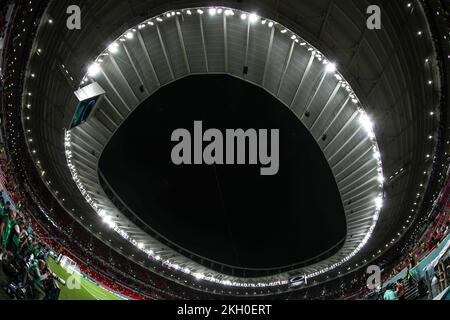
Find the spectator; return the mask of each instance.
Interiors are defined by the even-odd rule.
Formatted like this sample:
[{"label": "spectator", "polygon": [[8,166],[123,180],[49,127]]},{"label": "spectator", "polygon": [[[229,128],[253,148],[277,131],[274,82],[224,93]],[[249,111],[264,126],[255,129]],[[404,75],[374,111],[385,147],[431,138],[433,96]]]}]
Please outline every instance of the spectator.
[{"label": "spectator", "polygon": [[416,263],[414,255],[414,252],[415,251],[411,250],[408,255],[408,259],[411,266],[412,267],[413,267],[417,264]]},{"label": "spectator", "polygon": [[394,290],[394,284],[389,284],[383,296],[383,299],[386,300],[399,300],[399,299],[396,294]]},{"label": "spectator", "polygon": [[4,214],[0,226],[0,242],[1,240],[0,247],[2,251],[0,254],[2,259],[8,252],[8,249],[10,249],[9,242],[10,242],[12,233],[18,229],[15,228],[16,224],[16,214],[13,210],[9,210],[9,214]]},{"label": "spectator", "polygon": [[32,289],[33,287],[33,295],[36,300],[43,300],[46,294],[45,289],[42,284],[43,280],[47,279],[50,274],[50,272],[47,267],[47,265],[45,261],[41,259],[34,259],[30,265],[27,272],[25,273],[25,277],[23,281],[24,285],[29,280],[31,280],[33,284]]},{"label": "spectator", "polygon": [[398,279],[396,283],[396,289],[395,293],[399,300],[403,300],[405,295],[405,289],[401,279]]},{"label": "spectator", "polygon": [[420,247],[423,253],[424,252],[426,251],[426,246],[424,242],[422,241],[421,240]]},{"label": "spectator", "polygon": [[408,265],[407,271],[406,278],[409,284],[412,284],[414,282],[415,278],[415,273],[412,269],[412,266],[410,265]]}]

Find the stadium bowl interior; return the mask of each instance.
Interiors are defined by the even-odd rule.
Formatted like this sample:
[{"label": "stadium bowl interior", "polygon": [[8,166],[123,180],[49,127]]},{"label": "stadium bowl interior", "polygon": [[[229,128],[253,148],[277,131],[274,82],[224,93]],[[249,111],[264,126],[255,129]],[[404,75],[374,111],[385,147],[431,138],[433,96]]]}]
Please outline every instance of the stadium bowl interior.
[{"label": "stadium bowl interior", "polygon": [[[440,123],[447,123],[446,114],[439,113],[443,87],[433,35],[422,2],[414,2],[413,12],[406,1],[376,1],[382,11],[382,29],[368,30],[367,0],[255,1],[122,1],[116,0],[76,1],[41,1],[41,14],[26,63],[18,125],[27,147],[23,149],[22,169],[32,190],[44,187],[49,194],[41,200],[55,212],[63,211],[112,252],[164,279],[214,298],[215,294],[275,296],[292,290],[288,280],[305,274],[309,281],[301,288],[313,286],[357,271],[380,257],[402,240],[429,205],[429,198],[436,190],[436,180],[430,179],[439,149],[438,140],[446,140],[446,129],[440,132]],[[177,167],[170,162],[170,133],[177,128],[192,128],[194,120],[200,120],[209,128],[280,128],[280,173],[273,177],[259,176],[259,167]],[[71,128],[72,120],[79,103],[74,91],[96,82],[106,91],[85,123]],[[82,14],[82,30],[67,30],[67,6],[79,4]]]}]

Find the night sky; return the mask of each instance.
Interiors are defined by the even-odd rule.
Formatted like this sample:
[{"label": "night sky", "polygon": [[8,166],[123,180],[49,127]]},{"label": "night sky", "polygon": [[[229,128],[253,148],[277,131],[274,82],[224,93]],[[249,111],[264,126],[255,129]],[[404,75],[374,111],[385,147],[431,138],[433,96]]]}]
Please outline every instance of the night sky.
[{"label": "night sky", "polygon": [[[204,257],[237,267],[262,268],[280,267],[300,262],[320,254],[344,238],[346,234],[345,217],[335,181],[326,160],[314,139],[293,113],[266,91],[249,83],[224,75],[195,75],[175,82],[161,89],[146,100],[125,122],[116,133],[105,150],[100,161],[100,169],[108,182],[125,203],[153,229],[176,244]],[[193,134],[193,122],[202,119],[204,130],[215,127],[225,133],[225,129],[249,128],[280,129],[280,169],[276,176],[260,176],[260,165],[174,165],[171,160],[171,151],[176,142],[171,142],[171,134],[175,129],[186,128]]]}]

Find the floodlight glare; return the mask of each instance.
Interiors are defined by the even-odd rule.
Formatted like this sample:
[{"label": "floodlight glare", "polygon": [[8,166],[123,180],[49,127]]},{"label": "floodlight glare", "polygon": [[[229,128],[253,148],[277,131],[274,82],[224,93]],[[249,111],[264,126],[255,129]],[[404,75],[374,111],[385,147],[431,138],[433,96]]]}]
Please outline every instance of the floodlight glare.
[{"label": "floodlight glare", "polygon": [[336,71],[336,64],[334,63],[328,63],[326,67],[326,72],[331,73]]},{"label": "floodlight glare", "polygon": [[94,77],[95,76],[99,73],[100,73],[101,69],[99,64],[95,62],[90,65],[88,69],[88,74],[90,77]]},{"label": "floodlight glare", "polygon": [[228,16],[233,16],[234,15],[234,11],[230,9],[226,9],[228,10],[225,10],[225,15]]},{"label": "floodlight glare", "polygon": [[373,132],[373,124],[369,117],[365,113],[361,113],[359,119],[361,124],[366,131],[366,132],[370,133]]},{"label": "floodlight glare", "polygon": [[110,216],[106,215],[104,217],[103,215],[102,221],[107,224],[111,223],[111,221],[112,221]]},{"label": "floodlight glare", "polygon": [[375,203],[377,210],[381,209],[383,205],[383,201],[382,197],[378,197],[375,199]]},{"label": "floodlight glare", "polygon": [[255,23],[258,19],[258,16],[256,14],[252,13],[251,15],[250,13],[249,20],[251,23]]},{"label": "floodlight glare", "polygon": [[119,49],[119,45],[115,42],[111,43],[108,47],[108,51],[113,54],[117,53]]}]

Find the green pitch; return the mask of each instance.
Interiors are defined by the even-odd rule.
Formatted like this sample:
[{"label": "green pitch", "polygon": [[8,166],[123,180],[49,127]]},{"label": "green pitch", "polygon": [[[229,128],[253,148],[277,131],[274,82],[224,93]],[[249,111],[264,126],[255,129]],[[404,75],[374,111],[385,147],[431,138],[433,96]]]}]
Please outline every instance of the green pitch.
[{"label": "green pitch", "polygon": [[[123,299],[115,295],[87,280],[83,278],[80,278],[80,289],[70,289],[58,283],[61,289],[59,300],[123,300]],[[66,281],[71,276],[68,272],[54,261],[51,257],[48,262],[51,270],[62,279]]]}]

